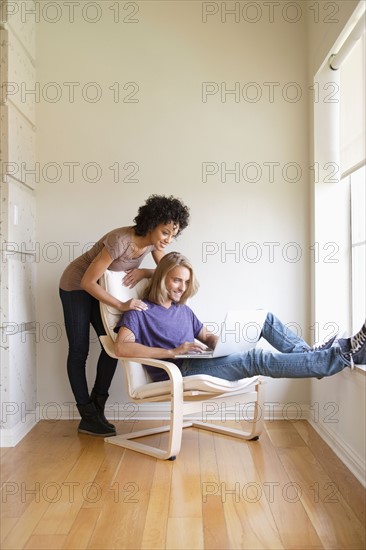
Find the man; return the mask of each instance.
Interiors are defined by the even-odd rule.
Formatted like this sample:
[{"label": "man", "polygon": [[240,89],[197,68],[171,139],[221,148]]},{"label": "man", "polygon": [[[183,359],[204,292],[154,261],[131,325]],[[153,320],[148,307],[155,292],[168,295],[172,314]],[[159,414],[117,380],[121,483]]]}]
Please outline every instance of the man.
[{"label": "man", "polygon": [[[350,338],[337,340],[333,338],[318,349],[312,348],[302,339],[288,329],[272,313],[268,313],[262,328],[261,336],[267,340],[279,353],[256,349],[223,357],[207,359],[177,359],[176,355],[198,353],[215,347],[218,337],[206,329],[185,302],[197,292],[198,284],[192,267],[188,259],[179,253],[173,252],[164,256],[158,265],[142,300],[147,308],[140,311],[128,311],[123,314],[115,329],[117,336],[115,344],[115,354],[120,357],[144,357],[164,359],[175,363],[180,369],[183,376],[198,374],[207,374],[228,380],[236,380],[257,375],[262,375],[277,378],[300,378],[329,376],[355,364],[366,364],[366,321],[358,333]],[[146,366],[154,381],[164,380],[168,378],[164,370]]]}]

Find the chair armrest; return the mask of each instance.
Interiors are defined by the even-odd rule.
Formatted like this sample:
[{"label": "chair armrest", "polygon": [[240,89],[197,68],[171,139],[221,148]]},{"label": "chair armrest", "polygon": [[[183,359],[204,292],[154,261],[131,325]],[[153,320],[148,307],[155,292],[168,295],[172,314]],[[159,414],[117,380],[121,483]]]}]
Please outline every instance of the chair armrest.
[{"label": "chair armrest", "polygon": [[173,363],[167,361],[155,359],[146,358],[124,357],[119,357],[120,360],[124,361],[128,361],[144,365],[152,366],[164,370],[168,375],[170,381],[172,385],[172,395],[179,395],[183,396],[183,378],[180,369]]},{"label": "chair armrest", "polygon": [[114,343],[111,337],[107,335],[103,335],[99,337],[102,344],[107,354],[114,358],[124,361],[134,362],[142,365],[146,365],[155,367],[163,369],[168,375],[174,387],[173,388],[174,393],[179,390],[183,393],[183,378],[180,370],[174,363],[158,359],[145,358],[125,357],[117,357],[114,352]]},{"label": "chair armrest", "polygon": [[100,336],[99,337],[100,341],[105,351],[109,356],[113,358],[118,359],[114,352],[114,342],[110,335],[102,335]]}]

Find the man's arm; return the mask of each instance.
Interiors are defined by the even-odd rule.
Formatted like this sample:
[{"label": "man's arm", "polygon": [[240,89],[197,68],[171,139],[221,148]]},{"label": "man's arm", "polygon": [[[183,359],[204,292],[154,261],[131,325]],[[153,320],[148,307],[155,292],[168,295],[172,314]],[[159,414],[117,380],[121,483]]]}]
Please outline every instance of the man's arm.
[{"label": "man's arm", "polygon": [[202,327],[202,328],[198,335],[197,334],[197,339],[211,349],[214,349],[218,340],[218,336],[210,332],[204,327]]},{"label": "man's arm", "polygon": [[147,346],[135,342],[135,336],[132,331],[125,327],[120,327],[115,343],[115,354],[119,357],[135,357],[158,358],[174,358],[173,351],[160,348]]},{"label": "man's arm", "polygon": [[135,336],[132,331],[125,327],[120,327],[114,346],[115,354],[119,357],[139,357],[167,359],[174,359],[176,355],[202,351],[205,348],[198,342],[186,342],[176,348],[170,349],[146,346],[135,342]]}]

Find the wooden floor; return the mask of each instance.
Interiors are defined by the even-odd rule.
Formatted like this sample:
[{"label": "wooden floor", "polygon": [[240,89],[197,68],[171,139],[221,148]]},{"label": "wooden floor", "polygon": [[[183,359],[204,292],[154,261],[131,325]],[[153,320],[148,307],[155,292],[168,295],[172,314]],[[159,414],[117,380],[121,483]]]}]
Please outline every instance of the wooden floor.
[{"label": "wooden floor", "polygon": [[[1,548],[6,549],[148,549],[286,549],[290,550],[333,549],[348,549],[363,550],[365,546],[365,492],[363,488],[306,421],[266,421],[265,430],[258,442],[247,442],[197,429],[185,429],[181,452],[176,461],[161,461],[105,443],[102,439],[76,434],[77,421],[43,422],[39,423],[17,447],[2,450]],[[118,432],[131,431],[133,423],[116,422]],[[135,429],[157,424],[139,421]]]}]

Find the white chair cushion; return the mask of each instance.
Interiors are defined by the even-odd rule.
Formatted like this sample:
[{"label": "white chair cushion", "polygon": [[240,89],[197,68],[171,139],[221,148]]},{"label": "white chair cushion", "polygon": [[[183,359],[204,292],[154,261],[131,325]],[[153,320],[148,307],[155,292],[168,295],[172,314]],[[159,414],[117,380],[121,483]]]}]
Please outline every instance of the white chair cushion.
[{"label": "white chair cushion", "polygon": [[129,394],[133,397],[138,391],[140,387],[144,387],[148,385],[156,384],[152,380],[146,368],[142,365],[133,361],[133,359],[129,360],[123,360],[125,369],[126,377],[126,382],[128,386],[128,390]]},{"label": "white chair cushion", "polygon": [[[184,377],[183,380],[183,392],[189,392],[206,393],[211,395],[216,394],[241,392],[243,390],[254,384],[258,381],[258,376],[234,381],[229,381],[209,375],[200,374]],[[136,399],[144,399],[152,397],[166,396],[169,398],[171,391],[171,386],[169,381],[164,381],[150,383],[135,387],[130,396]]]}]

